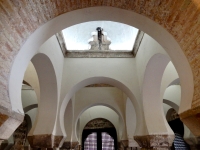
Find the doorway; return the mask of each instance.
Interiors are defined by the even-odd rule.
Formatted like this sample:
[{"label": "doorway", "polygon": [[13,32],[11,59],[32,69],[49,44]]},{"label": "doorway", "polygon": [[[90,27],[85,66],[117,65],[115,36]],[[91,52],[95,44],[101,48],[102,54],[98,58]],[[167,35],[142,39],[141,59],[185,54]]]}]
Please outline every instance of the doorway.
[{"label": "doorway", "polygon": [[[111,122],[105,119],[99,118],[100,119],[95,119],[89,122],[85,127],[82,134],[82,150],[117,150],[117,135],[115,127],[113,126]],[[91,126],[91,124],[94,125],[94,121],[96,126]]]}]

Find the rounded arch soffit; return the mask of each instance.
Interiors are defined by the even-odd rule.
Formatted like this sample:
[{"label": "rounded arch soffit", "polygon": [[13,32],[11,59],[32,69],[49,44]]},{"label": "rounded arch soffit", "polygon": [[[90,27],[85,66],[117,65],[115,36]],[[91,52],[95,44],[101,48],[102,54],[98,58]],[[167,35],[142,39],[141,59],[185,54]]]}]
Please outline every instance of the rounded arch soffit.
[{"label": "rounded arch soffit", "polygon": [[[43,121],[45,117],[48,124],[49,129],[51,128],[53,131],[54,123],[55,122],[50,121],[50,118],[48,121],[47,117],[48,119],[50,115],[52,120],[56,120],[56,116],[57,104],[58,91],[56,74],[51,60],[47,55],[42,53],[39,53],[35,55],[31,60],[36,70],[38,77],[38,78],[40,85],[40,101],[38,107],[43,109],[38,109],[38,114],[40,114],[36,116],[37,124],[35,131],[40,130],[41,127],[40,124],[43,124]],[[47,114],[45,110],[50,110]],[[44,127],[45,129],[45,126],[41,126]]]},{"label": "rounded arch soffit", "polygon": [[[167,134],[172,133],[167,123],[165,118],[163,109],[162,100],[160,96],[160,91],[163,74],[167,65],[168,64],[170,60],[168,56],[163,54],[157,53],[151,57],[147,64],[144,76],[142,92],[144,113],[146,123],[148,132],[149,134],[156,133],[165,133]],[[157,125],[157,128],[154,128],[155,124]],[[154,116],[153,118],[150,116]]]}]

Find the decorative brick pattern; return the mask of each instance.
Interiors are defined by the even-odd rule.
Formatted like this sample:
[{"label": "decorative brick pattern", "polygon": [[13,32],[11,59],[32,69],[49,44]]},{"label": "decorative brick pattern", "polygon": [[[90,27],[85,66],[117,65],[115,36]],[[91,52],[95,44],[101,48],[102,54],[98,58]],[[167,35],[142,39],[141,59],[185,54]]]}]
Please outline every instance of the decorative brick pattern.
[{"label": "decorative brick pattern", "polygon": [[[192,104],[192,108],[200,109],[200,76],[199,74],[200,68],[200,1],[198,0],[64,0],[0,0],[0,72],[0,102],[5,101],[9,102],[8,87],[8,82],[10,70],[14,59],[20,48],[33,31],[34,31],[43,24],[52,19],[64,13],[74,10],[88,7],[97,6],[108,6],[120,8],[136,12],[145,16],[153,20],[162,26],[170,32],[174,37],[180,45],[184,52],[189,62],[193,72],[194,78],[194,95]],[[184,116],[188,116],[183,114],[182,119]]]}]

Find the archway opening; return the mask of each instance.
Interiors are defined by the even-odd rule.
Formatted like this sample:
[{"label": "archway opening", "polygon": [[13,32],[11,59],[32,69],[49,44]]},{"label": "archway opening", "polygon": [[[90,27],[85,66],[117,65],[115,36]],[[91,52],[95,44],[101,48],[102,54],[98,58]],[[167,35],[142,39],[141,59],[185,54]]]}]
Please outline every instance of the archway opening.
[{"label": "archway opening", "polygon": [[166,119],[167,119],[169,125],[173,131],[175,135],[175,138],[173,142],[172,149],[183,149],[188,150],[190,149],[188,144],[184,141],[183,136],[184,138],[184,126],[177,112],[172,108],[170,108],[167,113],[166,115]]},{"label": "archway opening", "polygon": [[116,130],[113,124],[109,121],[105,119],[101,118],[96,118],[87,123],[83,130],[82,139],[83,150],[116,150],[117,148],[117,137]]},{"label": "archway opening", "polygon": [[[64,123],[62,118],[64,118],[64,111],[66,108],[70,99],[74,99],[74,94],[75,98],[79,99],[80,97],[80,101],[77,101],[77,105],[79,110],[81,106],[85,109],[81,110],[78,114],[76,114],[75,113],[76,125],[78,121],[76,118],[79,118],[79,114],[80,114],[89,107],[97,105],[101,105],[110,106],[115,109],[122,114],[121,109],[123,110],[125,108],[123,107],[126,103],[127,97],[124,97],[123,93],[129,97],[135,108],[135,112],[138,120],[137,120],[137,124],[139,123],[138,122],[142,122],[140,126],[137,125],[138,131],[140,132],[140,128],[144,125],[141,120],[144,118],[137,116],[142,114],[136,111],[141,111],[139,108],[137,101],[134,96],[132,92],[125,86],[120,82],[114,79],[107,77],[93,77],[82,80],[78,83],[72,87],[72,88],[69,92],[65,97],[64,101],[62,102],[60,114],[60,123],[61,129],[64,135],[64,136],[68,135],[63,127]],[[111,85],[111,87],[94,87],[96,88],[86,87],[87,86],[93,84],[96,86],[98,85],[102,85],[102,83]],[[125,135],[126,138],[126,132],[124,129],[121,133]],[[109,96],[109,99],[105,98],[106,95]],[[81,101],[83,105],[84,103],[84,107],[80,103]],[[85,95],[83,93],[89,93]],[[76,93],[80,93],[79,94],[75,95]],[[113,97],[113,98],[110,97],[114,96]],[[124,118],[123,121],[125,121]]]}]

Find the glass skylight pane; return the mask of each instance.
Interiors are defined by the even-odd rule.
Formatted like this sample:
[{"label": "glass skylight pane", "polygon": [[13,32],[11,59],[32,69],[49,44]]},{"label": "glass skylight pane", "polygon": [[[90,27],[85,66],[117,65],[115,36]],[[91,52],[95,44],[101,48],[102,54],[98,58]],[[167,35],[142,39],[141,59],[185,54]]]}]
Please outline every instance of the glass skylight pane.
[{"label": "glass skylight pane", "polygon": [[138,31],[138,29],[128,25],[116,22],[108,21],[93,21],[91,22],[87,22],[75,25],[62,30],[67,50],[89,50],[90,48],[89,41],[92,37],[91,32],[96,32],[96,28],[99,27],[103,28],[103,31],[107,33],[107,37],[109,38],[111,42],[110,46],[110,50],[127,50],[131,51],[133,47]]}]

